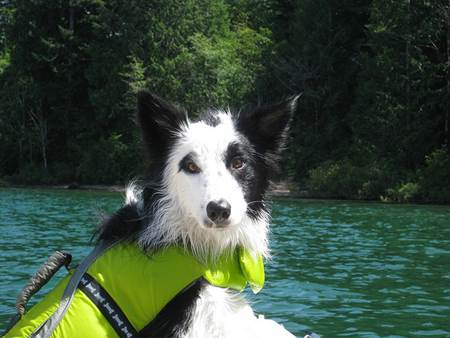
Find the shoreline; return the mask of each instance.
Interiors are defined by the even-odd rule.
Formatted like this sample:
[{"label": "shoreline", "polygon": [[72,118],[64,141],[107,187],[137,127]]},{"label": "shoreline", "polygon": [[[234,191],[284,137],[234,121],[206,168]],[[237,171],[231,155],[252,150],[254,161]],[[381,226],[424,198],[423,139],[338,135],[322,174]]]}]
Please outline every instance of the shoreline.
[{"label": "shoreline", "polygon": [[[10,185],[0,186],[0,188],[14,188],[47,189],[63,190],[86,191],[101,191],[123,193],[125,192],[126,186],[124,185],[103,185],[99,184],[89,185],[70,184],[62,185],[64,184],[56,185],[41,185]],[[274,184],[272,188],[268,192],[268,197],[275,197],[298,198],[313,198],[311,197],[305,197],[298,193],[293,192],[291,189],[287,188],[285,184]]]},{"label": "shoreline", "polygon": [[[272,184],[267,193],[267,198],[294,199],[306,200],[341,201],[388,204],[409,205],[421,205],[450,206],[450,203],[435,203],[431,202],[409,201],[410,202],[403,201],[399,201],[375,199],[362,199],[340,198],[336,198],[324,196],[320,196],[312,194],[306,190],[298,190],[292,188],[293,184],[282,182]],[[125,193],[126,185],[104,185],[100,184],[88,185],[73,184],[45,185],[11,185],[0,185],[0,188],[9,189],[7,188],[30,189],[48,189],[61,190],[84,191],[93,191],[119,193]]]}]

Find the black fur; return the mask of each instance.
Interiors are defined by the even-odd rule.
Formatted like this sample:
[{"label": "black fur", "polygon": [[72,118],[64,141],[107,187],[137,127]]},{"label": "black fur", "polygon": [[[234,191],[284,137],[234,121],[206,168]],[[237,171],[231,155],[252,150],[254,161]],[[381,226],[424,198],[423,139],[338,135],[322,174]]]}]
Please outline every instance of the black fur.
[{"label": "black fur", "polygon": [[183,290],[164,307],[153,321],[140,331],[138,337],[174,338],[184,333],[192,319],[193,305],[198,298],[202,289],[208,284],[202,277],[192,283]]},{"label": "black fur", "polygon": [[202,114],[198,120],[198,121],[202,121],[208,125],[212,127],[215,127],[220,124],[220,120],[217,116],[214,111],[209,111],[203,114]]},{"label": "black fur", "polygon": [[104,221],[97,230],[94,236],[99,240],[102,240],[108,242],[113,242],[119,240],[134,240],[142,228],[142,222],[136,205],[130,204],[123,207]]},{"label": "black fur", "polygon": [[190,162],[194,162],[195,163],[192,153],[189,153],[180,161],[179,166],[179,171],[185,171],[186,173],[190,173],[188,166]]},{"label": "black fur", "polygon": [[250,217],[258,218],[261,212],[265,210],[264,200],[267,189],[269,188],[270,182],[279,171],[279,164],[281,157],[281,153],[285,145],[288,133],[289,126],[295,105],[291,99],[275,105],[261,107],[241,113],[236,117],[235,122],[236,129],[242,134],[241,147],[248,158],[248,162],[246,168],[239,175],[235,175],[243,189],[247,203],[249,203],[247,211]]},{"label": "black fur", "polygon": [[[229,145],[224,158],[225,163],[228,169],[240,185],[244,194],[245,200],[249,203],[247,213],[251,218],[255,219],[260,216],[260,212],[266,210],[262,201],[268,186],[263,182],[263,178],[267,178],[267,170],[262,160],[258,158],[255,148],[248,140],[245,136],[241,136],[240,141]],[[232,166],[232,160],[237,157],[241,159],[244,163],[244,165],[241,169],[235,170]]]},{"label": "black fur", "polygon": [[[143,185],[144,189],[143,191],[144,207],[145,211],[150,210],[160,197],[158,194],[162,179],[162,173],[171,147],[176,140],[175,133],[180,130],[180,126],[187,122],[187,115],[186,111],[174,105],[147,91],[143,90],[138,93],[138,106],[137,119],[141,132],[149,163]],[[148,212],[146,224],[151,223],[152,212]],[[146,248],[156,250],[157,248]]]},{"label": "black fur", "polygon": [[238,115],[236,123],[237,130],[244,135],[254,145],[259,156],[264,157],[269,168],[272,172],[276,172],[281,153],[286,143],[289,126],[295,106],[295,99],[291,99],[280,103],[268,106],[262,106],[255,109],[244,112]]},{"label": "black fur", "polygon": [[279,156],[287,134],[288,124],[291,118],[290,101],[283,104],[257,109],[241,113],[235,118],[236,129],[240,132],[241,138],[239,144],[230,144],[226,157],[226,162],[235,156],[241,156],[245,162],[245,167],[239,171],[230,171],[239,183],[243,190],[247,203],[249,203],[247,212],[251,218],[258,218],[261,212],[266,210],[263,201],[271,180],[277,172]]},{"label": "black fur", "polygon": [[140,91],[138,94],[138,111],[137,118],[142,134],[145,146],[152,165],[164,165],[164,161],[167,157],[166,155],[175,139],[175,133],[179,130],[181,125],[187,121],[187,116],[185,111],[163,100],[157,96],[147,91]]}]

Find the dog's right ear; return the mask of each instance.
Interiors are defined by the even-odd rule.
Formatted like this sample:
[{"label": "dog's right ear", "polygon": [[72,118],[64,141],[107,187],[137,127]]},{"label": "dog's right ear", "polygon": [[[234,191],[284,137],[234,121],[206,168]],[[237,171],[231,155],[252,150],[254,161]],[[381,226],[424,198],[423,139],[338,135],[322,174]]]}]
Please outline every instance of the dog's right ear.
[{"label": "dog's right ear", "polygon": [[187,115],[185,111],[177,107],[146,90],[138,91],[137,98],[138,107],[137,120],[140,127],[145,145],[151,155],[156,155],[163,151],[167,150],[168,146],[175,135],[182,125],[187,123]]}]

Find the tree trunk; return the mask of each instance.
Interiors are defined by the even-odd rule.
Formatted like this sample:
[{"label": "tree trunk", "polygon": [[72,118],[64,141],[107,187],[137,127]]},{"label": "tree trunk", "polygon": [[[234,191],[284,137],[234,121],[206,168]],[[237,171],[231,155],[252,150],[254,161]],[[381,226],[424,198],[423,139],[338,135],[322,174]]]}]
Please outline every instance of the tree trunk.
[{"label": "tree trunk", "polygon": [[444,145],[448,150],[449,144],[449,129],[450,107],[450,53],[450,0],[448,0],[446,17],[447,27],[447,92],[447,96],[446,100],[447,100],[445,117],[444,124]]},{"label": "tree trunk", "polygon": [[69,1],[69,29],[73,34],[74,28],[74,9],[71,3],[71,1]]},{"label": "tree trunk", "polygon": [[48,168],[47,157],[48,131],[47,125],[47,121],[44,118],[42,114],[39,114],[33,111],[30,111],[30,116],[33,123],[38,133],[43,165],[44,170],[47,171]]},{"label": "tree trunk", "polygon": [[28,134],[28,140],[30,152],[29,153],[29,163],[31,167],[33,163],[33,143],[31,134]]},{"label": "tree trunk", "polygon": [[42,130],[41,133],[41,145],[42,149],[43,165],[43,166],[46,172],[48,168],[47,157],[47,125],[46,121],[43,121],[44,125]]},{"label": "tree trunk", "polygon": [[407,23],[406,46],[405,54],[406,74],[406,104],[407,108],[406,121],[407,131],[410,127],[411,113],[411,83],[410,72],[411,50],[411,0],[407,0]]}]

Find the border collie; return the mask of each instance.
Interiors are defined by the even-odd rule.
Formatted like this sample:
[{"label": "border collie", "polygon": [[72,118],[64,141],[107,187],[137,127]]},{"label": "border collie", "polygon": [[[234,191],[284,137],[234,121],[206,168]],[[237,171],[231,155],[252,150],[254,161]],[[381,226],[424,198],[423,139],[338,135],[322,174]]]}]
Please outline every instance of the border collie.
[{"label": "border collie", "polygon": [[[251,111],[235,113],[225,110],[211,110],[191,121],[184,110],[146,91],[138,93],[138,121],[150,164],[145,177],[139,184],[132,184],[127,190],[126,205],[101,226],[98,236],[99,240],[114,241],[123,239],[136,241],[143,250],[153,251],[177,244],[189,250],[201,261],[211,261],[228,251],[243,247],[255,254],[269,257],[268,238],[269,213],[264,200],[271,179],[278,170],[280,155],[286,141],[289,123],[296,104],[297,97],[275,105],[257,108]],[[184,292],[183,301],[174,298],[172,310],[158,316],[152,323],[152,336],[193,338],[216,337],[295,337],[280,325],[261,316],[257,317],[241,295],[234,291],[216,287],[203,282],[196,283],[188,293]]]}]

